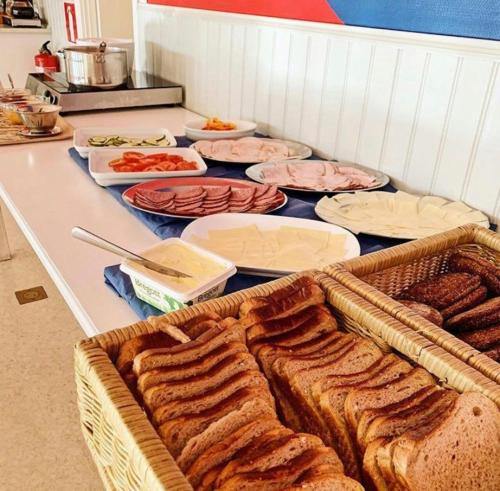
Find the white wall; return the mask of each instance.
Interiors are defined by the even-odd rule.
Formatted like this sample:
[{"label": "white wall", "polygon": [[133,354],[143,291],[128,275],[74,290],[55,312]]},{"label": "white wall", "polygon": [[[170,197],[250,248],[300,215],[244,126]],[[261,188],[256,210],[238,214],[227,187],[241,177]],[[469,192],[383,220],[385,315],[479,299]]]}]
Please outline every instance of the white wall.
[{"label": "white wall", "polygon": [[256,120],[262,132],[307,143],[324,156],[355,161],[382,170],[411,190],[461,199],[495,217],[500,217],[500,42],[360,28],[148,5],[138,2],[136,6],[136,63],[138,68],[183,83],[186,89],[186,107],[202,114]]}]

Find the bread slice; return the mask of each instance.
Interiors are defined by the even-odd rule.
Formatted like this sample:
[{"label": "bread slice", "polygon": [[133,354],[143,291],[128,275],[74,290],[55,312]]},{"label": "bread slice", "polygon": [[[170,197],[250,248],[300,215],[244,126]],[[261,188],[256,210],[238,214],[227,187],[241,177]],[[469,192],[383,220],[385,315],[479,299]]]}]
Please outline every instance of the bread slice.
[{"label": "bread slice", "polygon": [[262,430],[260,434],[275,428],[280,424],[275,412],[266,401],[258,398],[244,404],[240,409],[231,412],[210,425],[207,429],[189,440],[177,460],[177,464],[183,472],[186,472],[203,452],[250,422],[255,421],[260,421]]},{"label": "bread slice", "polygon": [[[262,422],[258,420],[251,422],[240,428],[217,443],[202,453],[186,472],[186,476],[195,489],[203,478],[204,475],[215,467],[225,464],[240,450],[245,448],[252,444],[254,440],[264,433]],[[269,427],[279,431],[282,427],[276,420],[270,418]],[[268,429],[265,433],[269,433]]]},{"label": "bread slice", "polygon": [[493,325],[486,328],[468,332],[461,333],[456,336],[471,346],[479,350],[487,350],[492,347],[500,343],[500,322],[499,324]]},{"label": "bread slice", "polygon": [[446,390],[438,390],[429,395],[418,403],[412,407],[407,407],[399,411],[392,412],[389,414],[375,418],[368,426],[365,432],[361,434],[358,431],[358,446],[363,453],[368,444],[379,438],[393,438],[398,436],[410,429],[424,424],[428,421],[450,408],[458,396],[457,392]]},{"label": "bread slice", "polygon": [[[261,472],[277,466],[283,465],[290,460],[300,455],[305,451],[310,449],[324,446],[320,438],[309,434],[301,433],[293,433],[276,437],[266,443],[257,440],[252,448],[245,449],[239,456],[228,463],[218,477],[216,483],[218,487],[233,476],[239,473],[256,472]],[[339,460],[339,467],[341,473],[343,468]]]},{"label": "bread slice", "polygon": [[207,371],[221,361],[231,355],[238,353],[248,352],[246,345],[239,341],[234,341],[227,343],[221,344],[210,351],[191,361],[177,365],[149,370],[141,374],[138,379],[137,383],[139,391],[144,392],[148,389],[158,384],[197,375]]},{"label": "bread slice", "polygon": [[359,337],[351,347],[333,361],[326,358],[308,367],[290,370],[290,362],[285,366],[283,372],[300,406],[295,409],[301,413],[301,422],[305,430],[318,435],[329,441],[329,431],[317,407],[312,395],[312,387],[314,383],[330,375],[354,373],[365,370],[375,362],[383,358],[383,353],[373,342]]},{"label": "bread slice", "polygon": [[343,461],[347,475],[356,479],[360,479],[360,467],[354,442],[348,428],[344,412],[344,405],[347,395],[356,388],[371,387],[392,381],[412,370],[411,366],[394,355],[387,355],[370,366],[367,370],[350,375],[330,376],[313,384],[313,399],[329,431],[327,444],[333,446]]},{"label": "bread slice", "polygon": [[447,319],[472,308],[480,304],[486,300],[488,293],[488,289],[484,286],[480,286],[467,295],[459,300],[453,303],[446,308],[441,311],[441,314],[444,319]]},{"label": "bread slice", "polygon": [[325,305],[312,305],[288,317],[273,320],[265,321],[255,324],[247,330],[247,339],[250,347],[256,342],[275,337],[296,329],[300,326],[307,324],[313,325],[327,322],[332,325],[331,331],[337,328],[336,322],[329,310]]},{"label": "bread slice", "polygon": [[378,464],[378,454],[380,447],[390,443],[391,439],[378,439],[378,440],[371,442],[367,447],[363,457],[362,472],[363,470],[363,481],[365,484],[366,488],[375,491],[390,491],[390,488],[384,477]]},{"label": "bread slice", "polygon": [[240,473],[227,480],[222,486],[218,488],[221,491],[257,491],[265,491],[285,488],[290,486],[306,472],[313,467],[321,465],[330,465],[332,473],[336,473],[338,462],[338,458],[332,448],[324,447],[319,447],[308,450],[281,466],[279,466],[260,472],[254,472]]},{"label": "bread slice", "polygon": [[144,403],[152,414],[160,406],[173,400],[185,397],[190,397],[202,394],[211,388],[217,387],[223,384],[231,377],[238,373],[249,370],[258,370],[257,364],[254,358],[248,353],[237,353],[226,358],[201,375],[197,375],[183,379],[159,384],[148,389],[143,393]]},{"label": "bread slice", "polygon": [[363,411],[358,422],[356,433],[356,440],[360,448],[364,450],[368,444],[365,440],[365,436],[372,422],[379,417],[390,417],[408,409],[414,408],[432,394],[442,390],[439,386],[433,384],[426,386],[401,401],[380,408],[370,409]]},{"label": "bread slice", "polygon": [[358,482],[340,473],[333,473],[331,467],[328,465],[317,465],[306,471],[292,486],[287,487],[285,491],[293,491],[297,490],[312,491],[363,491],[363,486]]},{"label": "bread slice", "polygon": [[498,343],[487,350],[482,353],[495,361],[500,363],[500,343]]},{"label": "bread slice", "polygon": [[[208,312],[199,314],[187,321],[176,326],[180,330],[193,340],[197,338],[206,331],[218,325],[223,319],[217,314],[213,312]],[[153,326],[156,330],[168,333],[168,329],[172,325],[166,321],[165,316],[149,316],[147,322]]]},{"label": "bread slice", "polygon": [[272,406],[275,407],[267,381],[260,371],[256,370],[247,370],[233,375],[222,384],[204,391],[200,394],[195,396],[172,400],[162,405],[155,410],[152,416],[152,421],[155,426],[159,426],[172,419],[190,413],[197,413],[212,408],[220,402],[240,390],[247,387],[256,388],[260,390],[263,397],[268,398]]},{"label": "bread slice", "polygon": [[478,489],[491,491],[500,489],[500,417],[498,407],[484,395],[474,392],[467,392],[458,397],[451,411],[430,431],[417,430],[407,433],[396,440],[392,457],[396,475],[408,490],[415,491],[425,490]]},{"label": "bread slice", "polygon": [[371,409],[380,408],[400,401],[408,397],[427,385],[436,384],[433,378],[427,371],[422,368],[417,368],[393,381],[374,387],[356,389],[350,392],[346,398],[344,407],[346,419],[350,431],[352,435],[356,435],[357,425],[364,410]]},{"label": "bread slice", "polygon": [[276,291],[265,298],[264,304],[261,298],[257,298],[257,302],[252,302],[252,299],[244,302],[240,308],[240,319],[242,324],[247,328],[257,323],[290,316],[302,310],[311,305],[316,305],[323,304],[325,299],[323,291],[314,281],[301,278],[288,287]]},{"label": "bread slice", "polygon": [[500,296],[491,299],[473,308],[448,319],[445,323],[445,328],[454,331],[467,331],[479,329],[483,329],[491,325],[495,325],[500,323]]},{"label": "bread slice", "polygon": [[160,425],[157,430],[161,438],[173,456],[177,457],[180,453],[189,439],[201,433],[212,423],[220,419],[231,412],[239,409],[247,402],[257,399],[261,399],[272,407],[275,405],[270,394],[257,387],[245,387],[237,391],[219,402],[210,408],[200,411],[193,411],[171,419]]},{"label": "bread slice", "polygon": [[244,342],[245,337],[243,328],[237,324],[233,325],[230,329],[226,327],[228,323],[221,322],[217,327],[205,332],[195,340],[187,343],[177,345],[170,348],[154,349],[144,351],[135,357],[133,366],[134,372],[138,377],[146,371],[163,367],[173,366],[192,361],[215,348],[223,344],[235,341]]}]

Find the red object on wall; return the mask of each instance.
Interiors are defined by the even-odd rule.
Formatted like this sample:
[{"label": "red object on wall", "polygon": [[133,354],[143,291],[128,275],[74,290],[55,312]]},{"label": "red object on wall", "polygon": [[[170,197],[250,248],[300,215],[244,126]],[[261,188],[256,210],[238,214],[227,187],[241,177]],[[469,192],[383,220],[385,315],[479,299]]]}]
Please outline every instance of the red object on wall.
[{"label": "red object on wall", "polygon": [[149,4],[165,5],[179,7],[219,11],[273,17],[322,22],[341,24],[343,23],[329,4],[327,0],[214,0],[148,0]]},{"label": "red object on wall", "polygon": [[67,41],[75,43],[78,38],[75,5],[71,2],[64,2],[65,23],[66,27]]}]

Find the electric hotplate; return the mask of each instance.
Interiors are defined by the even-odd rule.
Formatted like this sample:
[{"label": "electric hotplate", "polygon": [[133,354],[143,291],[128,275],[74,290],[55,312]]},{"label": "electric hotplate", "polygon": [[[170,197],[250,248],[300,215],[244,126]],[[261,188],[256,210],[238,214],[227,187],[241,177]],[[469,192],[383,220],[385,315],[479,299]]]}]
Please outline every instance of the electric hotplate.
[{"label": "electric hotplate", "polygon": [[90,87],[76,86],[68,83],[63,72],[55,72],[50,74],[40,73],[30,73],[25,86],[35,94],[45,96],[51,103],[60,105],[64,113],[70,112],[150,106],[181,104],[183,100],[183,89],[181,85],[143,72],[133,72],[125,84],[110,90],[106,90]]}]

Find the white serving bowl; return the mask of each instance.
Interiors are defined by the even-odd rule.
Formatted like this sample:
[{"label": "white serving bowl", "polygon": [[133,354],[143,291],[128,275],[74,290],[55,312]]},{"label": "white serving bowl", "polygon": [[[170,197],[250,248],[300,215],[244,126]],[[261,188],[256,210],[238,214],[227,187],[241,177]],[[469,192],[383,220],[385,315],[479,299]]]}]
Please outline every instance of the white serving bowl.
[{"label": "white serving bowl", "polygon": [[188,122],[184,127],[186,136],[193,141],[204,140],[213,140],[239,138],[249,136],[253,136],[257,127],[256,123],[248,121],[232,120],[227,120],[236,124],[236,129],[227,131],[209,130],[204,130],[202,129],[205,125],[207,121],[207,117],[202,119],[198,119]]}]

